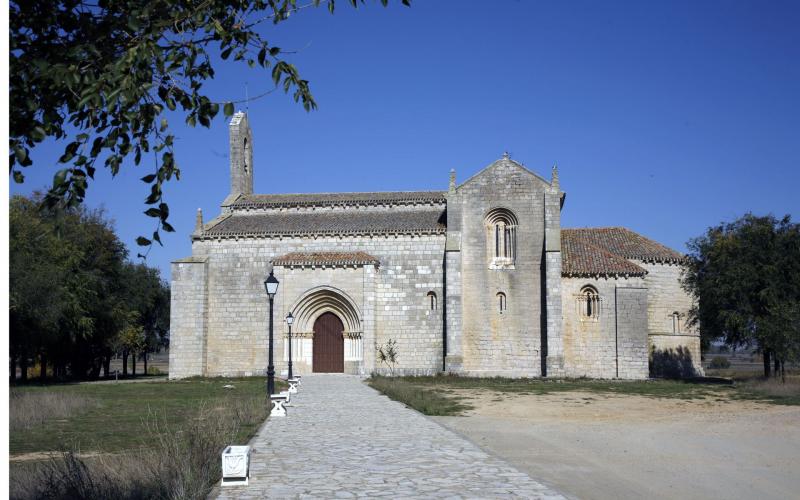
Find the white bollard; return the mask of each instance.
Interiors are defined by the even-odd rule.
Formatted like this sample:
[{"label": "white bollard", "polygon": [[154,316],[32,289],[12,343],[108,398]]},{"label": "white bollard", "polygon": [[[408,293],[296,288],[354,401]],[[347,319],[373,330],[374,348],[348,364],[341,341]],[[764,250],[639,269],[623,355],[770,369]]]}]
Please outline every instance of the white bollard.
[{"label": "white bollard", "polygon": [[247,485],[249,481],[249,472],[250,446],[236,446],[232,445],[225,448],[222,453],[222,479],[220,484],[224,486],[237,485]]}]

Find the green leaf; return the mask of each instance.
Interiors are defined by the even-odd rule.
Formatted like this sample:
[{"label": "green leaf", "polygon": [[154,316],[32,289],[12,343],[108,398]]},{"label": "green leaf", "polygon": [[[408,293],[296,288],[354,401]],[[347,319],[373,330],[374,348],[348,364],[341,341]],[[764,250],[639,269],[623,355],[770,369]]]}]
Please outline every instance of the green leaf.
[{"label": "green leaf", "polygon": [[61,186],[65,183],[66,177],[69,169],[62,169],[57,172],[54,176],[53,185],[56,189],[57,188]]},{"label": "green leaf", "polygon": [[159,209],[155,208],[150,208],[144,212],[147,216],[156,218],[156,217],[160,218],[161,216],[161,212]]},{"label": "green leaf", "polygon": [[24,182],[24,176],[21,171],[15,170],[13,172],[13,177],[15,182],[20,184]]},{"label": "green leaf", "polygon": [[46,133],[44,129],[39,126],[35,126],[31,133],[31,138],[36,142],[41,142],[46,137]]},{"label": "green leaf", "polygon": [[14,147],[14,153],[17,161],[21,164],[23,164],[28,157],[28,154],[24,147],[19,146]]},{"label": "green leaf", "polygon": [[233,115],[234,111],[234,106],[232,102],[226,102],[224,106],[224,113],[226,117],[229,117]]},{"label": "green leaf", "polygon": [[148,246],[152,244],[151,240],[141,236],[140,236],[136,238],[136,241],[137,245],[142,246]]},{"label": "green leaf", "polygon": [[150,174],[141,178],[142,181],[146,183],[150,183],[154,181],[156,178],[156,174]]}]

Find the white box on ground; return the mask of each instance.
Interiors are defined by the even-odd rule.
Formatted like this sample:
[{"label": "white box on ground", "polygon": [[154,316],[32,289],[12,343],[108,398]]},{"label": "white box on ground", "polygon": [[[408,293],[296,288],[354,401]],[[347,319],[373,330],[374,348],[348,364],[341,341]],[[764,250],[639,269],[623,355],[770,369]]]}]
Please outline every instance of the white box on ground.
[{"label": "white box on ground", "polygon": [[225,448],[222,453],[222,476],[221,485],[248,484],[249,476],[250,446],[236,446],[232,445]]}]

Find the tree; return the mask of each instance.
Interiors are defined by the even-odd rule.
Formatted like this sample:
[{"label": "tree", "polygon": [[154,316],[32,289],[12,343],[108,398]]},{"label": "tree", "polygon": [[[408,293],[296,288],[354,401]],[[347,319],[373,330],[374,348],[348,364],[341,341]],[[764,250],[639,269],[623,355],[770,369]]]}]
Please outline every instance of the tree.
[{"label": "tree", "polygon": [[96,378],[103,369],[107,376],[112,355],[122,350],[120,336],[124,328],[133,329],[141,333],[141,343],[125,343],[125,350],[133,347],[135,352],[147,352],[147,345],[162,345],[169,328],[169,289],[161,279],[158,270],[127,261],[128,251],[113,231],[112,224],[101,210],[91,211],[82,207],[40,211],[42,195],[38,194],[30,198],[15,195],[10,201],[10,320],[11,376],[13,380],[18,364],[23,378],[27,378],[27,367],[38,358],[44,375],[49,364],[57,377]]},{"label": "tree", "polygon": [[[158,269],[149,267],[143,264],[127,263],[123,270],[123,275],[125,302],[130,309],[135,312],[135,323],[142,331],[142,343],[136,351],[142,356],[144,363],[144,372],[147,373],[148,353],[160,350],[160,347],[166,345],[169,323],[170,292],[168,287],[161,279]],[[134,373],[135,371],[135,357],[134,359]]]},{"label": "tree", "polygon": [[143,328],[137,323],[138,315],[133,314],[129,323],[124,327],[120,333],[119,341],[122,348],[123,362],[123,376],[127,376],[127,364],[128,356],[132,354],[133,364],[133,375],[136,376],[135,361],[136,353],[140,352],[144,347],[145,343],[145,338]]},{"label": "tree", "polygon": [[71,300],[65,284],[74,265],[77,251],[72,244],[62,241],[56,233],[55,227],[41,217],[37,200],[16,196],[10,201],[9,220],[9,281],[10,344],[12,369],[11,376],[15,376],[16,366],[19,362],[23,381],[27,376],[27,369],[32,358],[39,355],[43,375],[46,372],[48,354],[56,344],[61,320],[67,312]]},{"label": "tree", "polygon": [[689,242],[690,253],[687,267],[683,277],[683,287],[698,298],[698,305],[692,312],[692,321],[699,325],[705,343],[719,339],[730,347],[756,346],[764,357],[764,376],[770,377],[770,360],[775,359],[779,371],[783,372],[784,362],[800,360],[800,242],[800,225],[793,223],[788,215],[779,220],[772,216],[759,217],[747,214],[734,222],[709,228],[706,234]]},{"label": "tree", "polygon": [[[10,172],[16,182],[24,182],[23,167],[32,166],[31,149],[48,137],[67,141],[60,163],[66,167],[58,171],[45,200],[49,205],[75,206],[81,203],[99,162],[115,175],[130,155],[137,166],[149,152],[158,156],[152,172],[141,179],[150,186],[145,214],[158,220],[152,237],[139,237],[136,242],[144,247],[160,241],[159,230],[173,231],[168,221],[169,208],[163,195],[163,183],[181,175],[173,153],[174,136],[163,113],[180,107],[189,126],[199,123],[207,128],[222,106],[225,116],[232,115],[235,101],[217,102],[203,93],[203,84],[215,75],[211,55],[270,70],[272,84],[293,96],[308,111],[317,108],[308,83],[285,57],[281,48],[267,42],[261,32],[269,24],[283,23],[302,8],[325,5],[332,14],[336,0],[312,0],[301,6],[294,0],[157,0],[146,2],[135,0],[99,0],[90,4],[81,0],[11,0],[10,5]],[[366,0],[347,0],[355,8]],[[389,0],[379,0],[385,7]],[[400,0],[407,6],[411,0]]]}]

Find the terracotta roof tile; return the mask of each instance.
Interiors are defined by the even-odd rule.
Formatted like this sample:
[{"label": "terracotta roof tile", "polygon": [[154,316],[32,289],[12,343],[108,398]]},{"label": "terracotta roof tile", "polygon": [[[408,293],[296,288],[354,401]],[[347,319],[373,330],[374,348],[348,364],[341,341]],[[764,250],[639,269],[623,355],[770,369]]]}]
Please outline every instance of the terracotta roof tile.
[{"label": "terracotta roof tile", "polygon": [[622,258],[570,235],[562,230],[562,276],[600,276],[617,275],[642,276],[646,275],[646,270]]},{"label": "terracotta roof tile", "polygon": [[380,263],[376,257],[361,251],[353,252],[293,252],[276,258],[272,260],[272,264],[283,266],[310,265],[376,265]]},{"label": "terracotta roof tile", "polygon": [[609,227],[605,228],[591,228],[563,229],[562,234],[562,242],[564,237],[571,238],[577,238],[592,245],[624,258],[658,262],[680,262],[684,259],[683,255],[659,243],[623,227]]}]

